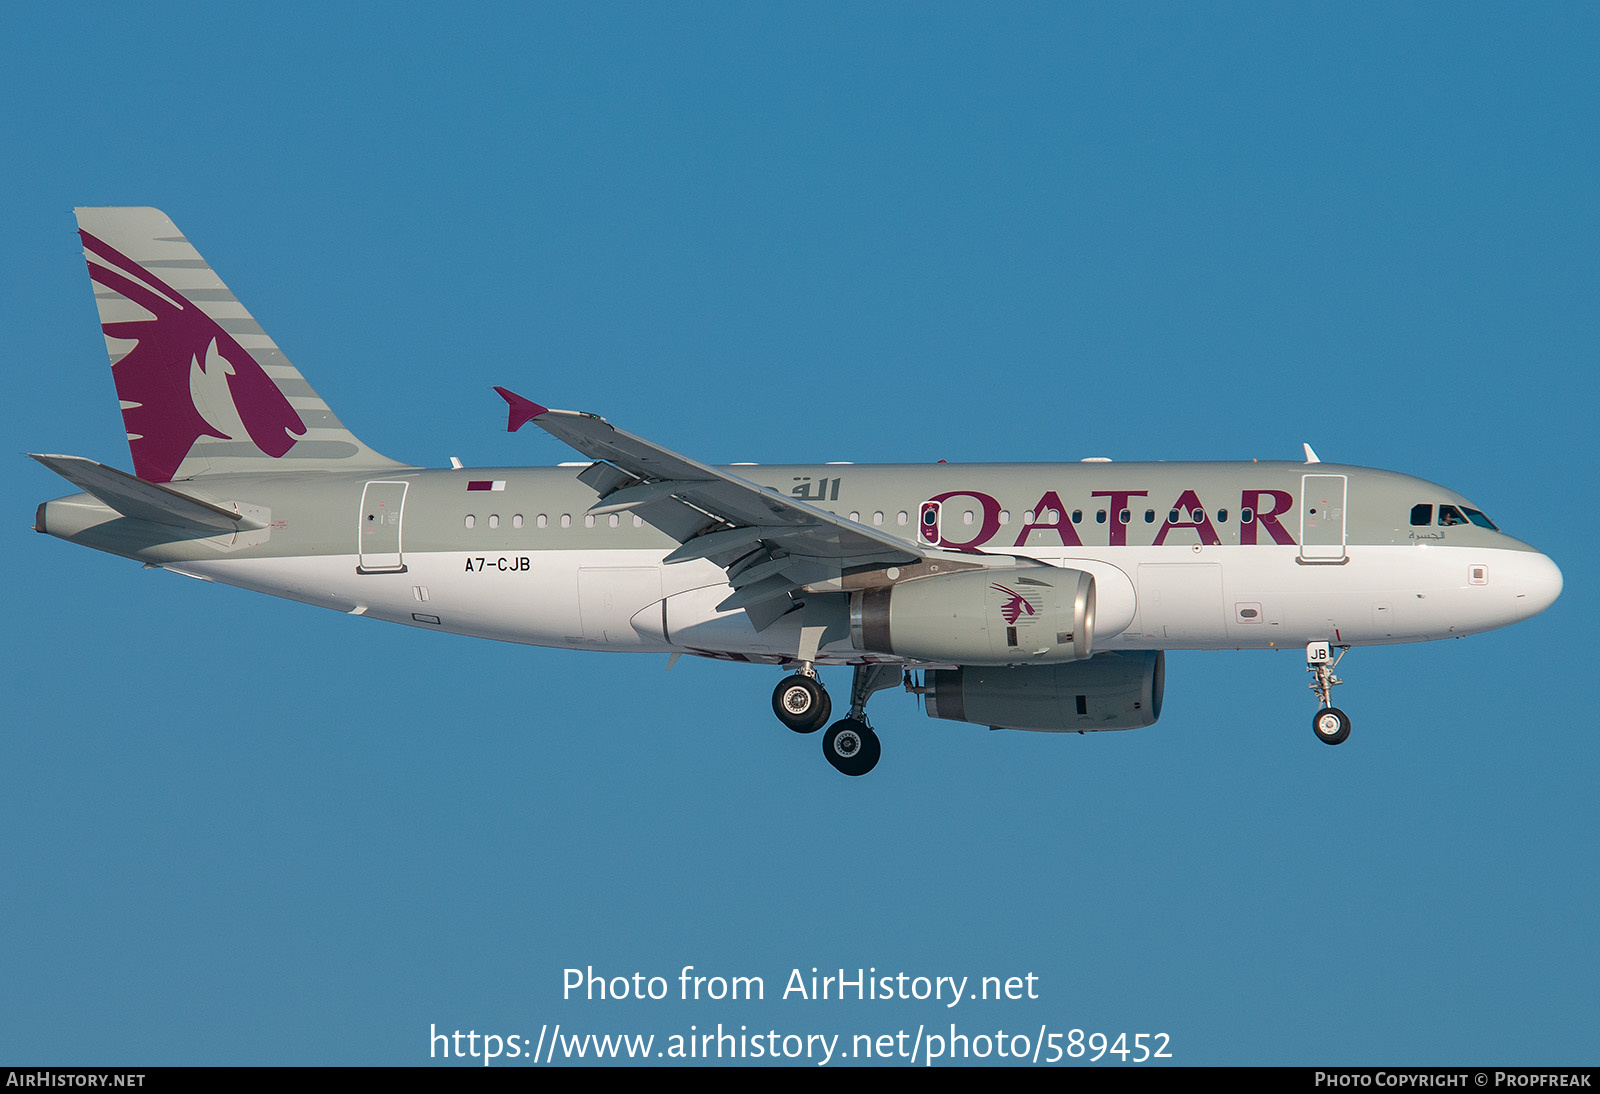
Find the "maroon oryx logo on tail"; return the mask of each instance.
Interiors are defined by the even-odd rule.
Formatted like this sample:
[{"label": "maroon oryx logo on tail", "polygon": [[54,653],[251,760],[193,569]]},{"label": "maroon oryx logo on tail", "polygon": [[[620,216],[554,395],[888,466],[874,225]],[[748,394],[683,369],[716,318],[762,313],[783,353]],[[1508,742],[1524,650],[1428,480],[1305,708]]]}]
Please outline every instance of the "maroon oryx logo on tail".
[{"label": "maroon oryx logo on tail", "polygon": [[[202,436],[241,442],[221,427],[237,419],[258,451],[274,458],[282,457],[307,432],[303,421],[259,363],[207,313],[133,260],[86,231],[79,231],[85,248],[115,269],[88,261],[91,279],[144,308],[154,318],[102,323],[106,336],[136,343],[112,367],[137,476],[151,482],[170,482],[195,442]],[[223,378],[233,408],[213,407],[210,419],[196,404],[193,385],[202,381],[207,391],[221,392]]]},{"label": "maroon oryx logo on tail", "polygon": [[1021,594],[996,582],[990,587],[1010,598],[1001,606],[1001,613],[1007,625],[1015,625],[1020,616],[1024,614],[1031,616],[1035,614],[1035,609]]}]

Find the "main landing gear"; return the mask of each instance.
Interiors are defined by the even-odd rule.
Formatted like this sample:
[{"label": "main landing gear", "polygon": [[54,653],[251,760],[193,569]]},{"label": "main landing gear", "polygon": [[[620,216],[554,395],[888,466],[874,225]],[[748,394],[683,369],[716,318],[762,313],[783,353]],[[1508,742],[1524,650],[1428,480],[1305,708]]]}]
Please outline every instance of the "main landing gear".
[{"label": "main landing gear", "polygon": [[814,732],[823,726],[831,714],[831,701],[816,676],[814,668],[808,664],[803,670],[783,679],[774,691],[772,702],[774,713],[784,725],[795,732],[804,734]]},{"label": "main landing gear", "polygon": [[1351,721],[1343,711],[1332,706],[1330,696],[1331,688],[1344,682],[1332,671],[1350,647],[1341,645],[1336,658],[1329,642],[1311,642],[1306,648],[1308,672],[1313,674],[1313,681],[1309,686],[1318,696],[1322,705],[1313,717],[1312,726],[1315,735],[1326,744],[1337,745],[1347,740],[1351,730]]},{"label": "main landing gear", "polygon": [[875,767],[881,755],[881,747],[877,734],[864,722],[850,717],[834,723],[826,732],[823,739],[823,755],[835,769],[846,775],[857,776],[867,774]]},{"label": "main landing gear", "polygon": [[[828,727],[822,738],[823,755],[835,769],[848,776],[865,775],[875,767],[881,755],[881,744],[865,717],[865,704],[872,693],[901,683],[901,669],[893,665],[860,665],[855,667],[851,691],[851,705],[848,716]],[[812,663],[803,663],[800,671],[782,680],[773,693],[773,708],[781,722],[795,732],[810,733],[820,729],[831,714],[831,701],[818,680]]]}]

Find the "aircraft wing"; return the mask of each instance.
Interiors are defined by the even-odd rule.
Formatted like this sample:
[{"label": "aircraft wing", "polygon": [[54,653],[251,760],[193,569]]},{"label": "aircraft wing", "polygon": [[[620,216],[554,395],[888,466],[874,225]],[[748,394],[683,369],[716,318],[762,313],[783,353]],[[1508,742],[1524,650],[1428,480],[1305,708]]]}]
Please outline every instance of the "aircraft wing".
[{"label": "aircraft wing", "polygon": [[665,558],[668,564],[703,557],[724,568],[735,591],[718,606],[722,611],[743,607],[759,630],[795,607],[794,594],[869,588],[890,583],[884,571],[897,566],[903,576],[978,568],[995,563],[1015,565],[1013,558],[953,552],[918,544],[856,522],[664,448],[589,413],[549,409],[498,386],[494,388],[509,405],[508,430],[514,432],[530,421],[596,462],[577,476],[601,496],[589,514],[600,515],[629,511],[682,544]]}]

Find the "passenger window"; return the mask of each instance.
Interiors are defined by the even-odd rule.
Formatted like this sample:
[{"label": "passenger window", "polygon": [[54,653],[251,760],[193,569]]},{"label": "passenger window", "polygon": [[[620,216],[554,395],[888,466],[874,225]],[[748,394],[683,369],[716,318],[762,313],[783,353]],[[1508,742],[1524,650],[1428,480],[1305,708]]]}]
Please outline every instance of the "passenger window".
[{"label": "passenger window", "polygon": [[491,514],[488,519],[488,527],[491,529],[498,529],[500,522],[499,514]]},{"label": "passenger window", "polygon": [[1179,520],[1180,515],[1178,509],[1170,509],[1168,517],[1168,523],[1176,524]]},{"label": "passenger window", "polygon": [[1217,510],[1217,521],[1220,523],[1226,523],[1228,516],[1228,510],[1225,508]]},{"label": "passenger window", "polygon": [[1107,514],[1105,510],[1100,510],[1096,512],[1096,522],[1102,524],[1106,523],[1106,518]]},{"label": "passenger window", "polygon": [[476,520],[475,515],[470,515],[470,514],[464,517],[464,528],[471,529],[475,528]]},{"label": "passenger window", "polygon": [[548,521],[547,515],[543,514],[537,514],[535,523],[537,527],[542,529],[547,527]]},{"label": "passenger window", "polygon": [[571,518],[570,514],[562,514],[560,521],[561,528],[571,528]]},{"label": "passenger window", "polygon": [[512,527],[515,529],[521,529],[524,525],[524,517],[520,514],[514,514],[512,520]]},{"label": "passenger window", "polygon": [[1240,512],[1240,520],[1241,524],[1251,524],[1254,520],[1254,510],[1250,507],[1243,507]]},{"label": "passenger window", "polygon": [[1154,522],[1155,512],[1147,509],[1144,514],[1144,519],[1145,523],[1150,524]]},{"label": "passenger window", "polygon": [[1072,523],[1077,524],[1081,523],[1083,515],[1081,510],[1074,510],[1071,517]]},{"label": "passenger window", "polygon": [[1417,504],[1411,508],[1410,522],[1411,526],[1428,526],[1432,524],[1433,506],[1429,504]]},{"label": "passenger window", "polygon": [[1131,514],[1129,510],[1124,509],[1119,512],[1119,524],[1126,525],[1130,522]]}]

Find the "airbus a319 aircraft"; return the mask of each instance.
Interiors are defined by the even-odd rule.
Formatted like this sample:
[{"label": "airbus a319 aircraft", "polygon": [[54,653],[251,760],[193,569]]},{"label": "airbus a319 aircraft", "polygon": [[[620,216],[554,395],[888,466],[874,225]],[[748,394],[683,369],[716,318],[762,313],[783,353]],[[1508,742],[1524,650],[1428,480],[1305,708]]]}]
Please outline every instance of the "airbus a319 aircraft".
[{"label": "airbus a319 aircraft", "polygon": [[[563,648],[684,654],[781,667],[772,705],[780,723],[801,734],[821,730],[824,757],[847,776],[871,771],[881,751],[864,709],[873,692],[901,685],[923,696],[928,715],[990,727],[1051,732],[1117,730],[1153,725],[1162,710],[1165,650],[1305,647],[1318,707],[1312,729],[1328,745],[1346,740],[1351,720],[1331,703],[1335,664],[1349,647],[1461,637],[1527,619],[1553,604],[1563,586],[1558,566],[1449,489],[1404,474],[1319,462],[1308,444],[1304,462],[903,465],[710,466],[619,429],[594,414],[549,409],[501,387],[511,431],[533,423],[584,457],[555,467],[424,468],[383,457],[351,434],[163,212],[149,208],[81,208],[77,220],[132,455],[133,475],[79,456],[33,455],[82,491],[38,506],[35,530],[170,571],[421,629]],[[816,669],[853,665],[848,714],[836,722]]]}]

